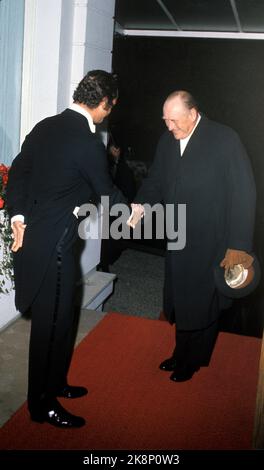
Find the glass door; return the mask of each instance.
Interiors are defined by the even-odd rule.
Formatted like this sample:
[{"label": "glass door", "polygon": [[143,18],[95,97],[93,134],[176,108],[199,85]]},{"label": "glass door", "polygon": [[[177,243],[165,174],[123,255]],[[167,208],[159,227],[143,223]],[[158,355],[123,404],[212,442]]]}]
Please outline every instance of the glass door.
[{"label": "glass door", "polygon": [[9,166],[19,150],[20,142],[20,119],[21,97],[22,75],[23,42],[24,22],[24,0],[0,0],[0,162]]}]

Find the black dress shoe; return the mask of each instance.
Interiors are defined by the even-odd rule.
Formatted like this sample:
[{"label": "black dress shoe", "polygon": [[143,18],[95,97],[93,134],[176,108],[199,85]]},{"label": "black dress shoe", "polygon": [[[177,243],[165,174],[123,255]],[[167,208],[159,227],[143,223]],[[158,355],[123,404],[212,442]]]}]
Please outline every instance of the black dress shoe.
[{"label": "black dress shoe", "polygon": [[201,368],[197,366],[198,367],[188,368],[182,371],[179,371],[175,370],[170,377],[171,380],[175,382],[182,382],[190,380],[193,376],[195,372],[196,372]]},{"label": "black dress shoe", "polygon": [[164,371],[174,371],[176,367],[176,361],[174,357],[171,357],[171,358],[164,360],[159,366],[160,369]]},{"label": "black dress shoe", "polygon": [[85,425],[85,419],[81,417],[73,415],[63,408],[57,400],[54,400],[52,405],[46,407],[46,409],[39,410],[31,413],[31,419],[36,422],[41,423],[47,422],[52,425],[57,427],[64,428],[77,428],[81,427]]},{"label": "black dress shoe", "polygon": [[59,397],[68,398],[75,399],[73,398],[78,398],[84,396],[88,393],[88,391],[85,387],[79,386],[74,386],[66,385],[59,393],[57,396]]}]

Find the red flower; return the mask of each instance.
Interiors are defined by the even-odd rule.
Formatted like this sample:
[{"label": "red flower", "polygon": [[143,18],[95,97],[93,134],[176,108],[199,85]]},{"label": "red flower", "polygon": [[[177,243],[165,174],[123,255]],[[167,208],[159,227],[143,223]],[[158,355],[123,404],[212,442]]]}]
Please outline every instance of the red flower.
[{"label": "red flower", "polygon": [[0,173],[3,174],[7,173],[9,168],[5,165],[3,164],[1,164],[0,167]]},{"label": "red flower", "polygon": [[0,210],[4,208],[5,206],[6,191],[6,187],[8,180],[8,171],[11,168],[3,164],[0,164]]},{"label": "red flower", "polygon": [[2,178],[3,184],[6,185],[8,181],[8,174],[7,173],[3,175]]}]

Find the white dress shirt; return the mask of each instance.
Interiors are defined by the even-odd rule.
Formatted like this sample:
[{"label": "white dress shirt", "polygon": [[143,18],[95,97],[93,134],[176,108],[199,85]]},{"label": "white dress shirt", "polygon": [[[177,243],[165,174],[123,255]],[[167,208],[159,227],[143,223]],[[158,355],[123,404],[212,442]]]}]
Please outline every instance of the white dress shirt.
[{"label": "white dress shirt", "polygon": [[180,150],[181,156],[182,156],[187,145],[198,124],[200,122],[201,116],[202,115],[198,114],[198,118],[196,123],[191,133],[185,138],[184,139],[180,139]]},{"label": "white dress shirt", "polygon": [[81,114],[87,118],[91,133],[95,133],[96,129],[96,127],[91,116],[89,112],[83,108],[83,107],[76,103],[71,103],[73,104],[69,106],[69,110],[70,109],[77,112]]}]

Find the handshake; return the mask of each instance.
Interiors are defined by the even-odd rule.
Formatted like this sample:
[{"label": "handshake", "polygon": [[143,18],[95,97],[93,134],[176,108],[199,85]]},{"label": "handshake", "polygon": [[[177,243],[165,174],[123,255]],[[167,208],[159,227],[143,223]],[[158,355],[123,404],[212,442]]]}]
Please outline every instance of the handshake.
[{"label": "handshake", "polygon": [[145,215],[145,211],[143,206],[140,204],[135,204],[133,203],[131,204],[132,212],[129,218],[126,223],[126,224],[134,229],[137,224],[141,218]]}]

